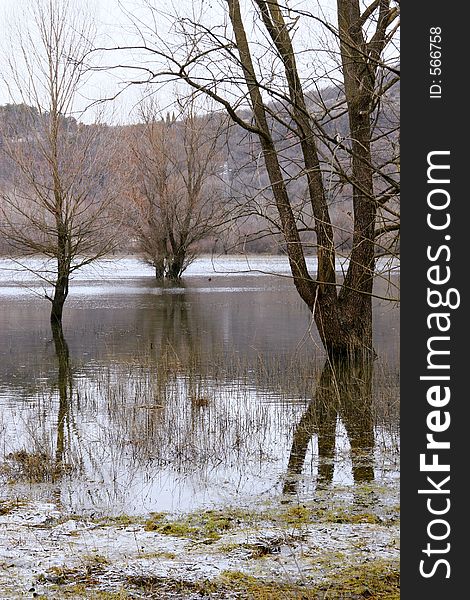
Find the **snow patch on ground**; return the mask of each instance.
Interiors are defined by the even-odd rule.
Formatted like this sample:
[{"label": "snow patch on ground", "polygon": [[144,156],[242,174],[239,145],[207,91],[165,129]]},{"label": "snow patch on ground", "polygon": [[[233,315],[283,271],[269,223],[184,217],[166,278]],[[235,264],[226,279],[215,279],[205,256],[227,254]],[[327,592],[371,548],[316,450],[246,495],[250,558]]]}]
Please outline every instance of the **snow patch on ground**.
[{"label": "snow patch on ground", "polygon": [[[288,526],[282,527],[261,522],[255,526],[243,525],[224,534],[215,541],[189,539],[145,530],[144,523],[120,525],[112,521],[106,523],[64,516],[56,504],[44,502],[32,502],[25,504],[11,505],[0,517],[0,599],[32,598],[34,594],[48,598],[60,598],[59,586],[78,583],[95,590],[117,591],[124,589],[132,591],[129,582],[133,577],[157,577],[171,581],[198,582],[215,579],[225,572],[233,571],[281,582],[316,582],[333,574],[334,570],[377,559],[398,561],[398,524],[307,523],[298,530]],[[272,548],[257,559],[253,557],[253,548]],[[137,590],[130,597],[143,598]]]}]

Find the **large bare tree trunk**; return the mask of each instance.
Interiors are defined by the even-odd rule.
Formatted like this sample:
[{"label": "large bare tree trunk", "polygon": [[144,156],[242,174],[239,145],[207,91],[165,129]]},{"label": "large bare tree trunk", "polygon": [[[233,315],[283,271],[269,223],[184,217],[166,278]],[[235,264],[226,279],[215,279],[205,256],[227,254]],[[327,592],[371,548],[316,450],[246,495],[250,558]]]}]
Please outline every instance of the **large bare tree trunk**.
[{"label": "large bare tree trunk", "polygon": [[[375,266],[374,250],[375,244],[375,225],[377,208],[374,196],[371,148],[371,117],[373,97],[375,86],[375,66],[369,62],[366,44],[362,32],[359,0],[337,0],[341,60],[343,69],[344,88],[348,109],[352,155],[353,210],[354,221],[353,244],[350,259],[350,264],[339,296],[344,322],[353,335],[366,347],[372,348],[372,305],[371,301]],[[380,2],[388,6],[389,2]]]},{"label": "large bare tree trunk", "polygon": [[[398,229],[395,207],[399,190],[395,151],[383,161],[372,155],[372,144],[388,139],[394,145],[393,128],[382,129],[373,141],[380,115],[380,105],[385,93],[400,79],[393,46],[399,23],[399,3],[394,0],[372,0],[366,5],[358,0],[337,0],[338,25],[325,21],[315,12],[283,5],[277,0],[253,0],[256,10],[248,13],[248,7],[239,0],[226,0],[231,29],[224,23],[200,23],[189,16],[179,18],[182,39],[169,48],[167,41],[153,32],[161,44],[150,42],[144,48],[163,66],[154,70],[138,67],[152,82],[172,76],[207,96],[225,110],[234,123],[258,137],[277,215],[266,214],[263,206],[252,214],[264,217],[283,236],[294,284],[301,298],[311,310],[323,344],[330,357],[349,355],[353,359],[372,356],[372,298],[377,239]],[[336,38],[339,60],[336,68],[342,72],[344,84],[338,84],[335,69],[330,67],[332,52],[327,43],[316,51],[299,46],[301,53],[311,53],[312,64],[317,66],[324,51],[328,58],[323,74],[331,80],[338,93],[335,99],[327,98],[319,89],[322,83],[311,74],[303,79],[297,65],[297,51],[292,41],[300,19],[310,19]],[[336,273],[336,253],[332,215],[330,211],[332,173],[340,190],[347,190],[352,205],[352,246],[344,279]],[[315,277],[307,267],[304,243],[316,248],[318,269]],[[298,193],[292,196],[290,182],[304,177],[309,202],[304,204]],[[346,132],[332,131],[336,123],[343,128],[342,116],[346,112],[349,120]],[[287,153],[296,144],[300,152],[293,159]],[[391,58],[383,53],[387,43],[392,50]],[[145,38],[144,30],[135,22],[141,36]],[[342,232],[349,236],[349,222]],[[240,110],[248,104],[249,114]],[[315,106],[322,107],[318,115]],[[379,214],[380,226],[375,225]]]},{"label": "large bare tree trunk", "polygon": [[372,354],[372,289],[374,273],[374,246],[376,211],[372,177],[373,173],[370,147],[372,102],[375,86],[374,73],[376,68],[368,62],[368,51],[362,34],[361,17],[358,0],[338,0],[338,11],[340,46],[352,144],[352,170],[354,225],[353,246],[348,270],[339,295],[335,269],[335,252],[333,234],[315,138],[296,65],[295,54],[284,18],[276,0],[255,0],[260,9],[263,21],[284,67],[296,129],[303,157],[310,199],[315,222],[318,268],[316,281],[312,279],[307,269],[304,252],[273,139],[268,124],[267,111],[256,76],[238,0],[227,0],[239,56],[249,93],[266,166],[287,246],[287,252],[296,288],[312,312],[323,344],[330,355],[343,355]]}]

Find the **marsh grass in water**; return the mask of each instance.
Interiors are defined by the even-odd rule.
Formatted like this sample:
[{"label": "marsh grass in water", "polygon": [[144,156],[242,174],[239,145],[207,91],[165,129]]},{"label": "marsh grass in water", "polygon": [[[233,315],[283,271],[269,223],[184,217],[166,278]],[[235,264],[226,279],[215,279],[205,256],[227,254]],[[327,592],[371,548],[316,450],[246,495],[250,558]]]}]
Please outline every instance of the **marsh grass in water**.
[{"label": "marsh grass in water", "polygon": [[4,476],[10,483],[21,482],[25,482],[30,484],[41,483],[53,483],[63,477],[64,473],[71,472],[72,466],[59,461],[48,452],[44,451],[27,451],[25,448],[17,451],[9,453],[0,467],[0,474]]},{"label": "marsh grass in water", "polygon": [[[0,516],[11,552],[19,554],[4,577],[0,572],[0,596],[12,594],[11,579],[28,585],[40,559],[43,581],[38,581],[37,597],[109,599],[132,598],[190,599],[203,596],[216,600],[297,598],[334,599],[397,598],[398,490],[399,455],[397,315],[381,305],[376,310],[378,360],[366,367],[325,363],[308,315],[289,280],[257,277],[188,278],[187,285],[161,288],[147,278],[136,279],[126,273],[125,282],[80,282],[70,298],[64,336],[52,336],[34,302],[14,290],[4,301],[0,372],[0,481],[3,485]],[[15,498],[27,498],[28,506]]]},{"label": "marsh grass in water", "polygon": [[[372,379],[372,401],[361,411],[349,411],[343,400],[337,407],[329,404],[329,396],[318,398],[317,392],[322,370],[312,371],[312,362],[297,361],[296,368],[287,369],[277,357],[256,360],[254,364],[226,355],[208,364],[198,353],[180,357],[167,345],[163,353],[145,352],[128,363],[70,375],[67,399],[45,389],[13,415],[16,437],[8,436],[8,427],[3,430],[3,447],[11,449],[3,457],[0,473],[6,482],[60,483],[73,511],[86,509],[110,514],[110,507],[115,504],[116,516],[129,512],[130,505],[139,514],[157,510],[174,510],[176,498],[183,511],[238,494],[241,500],[281,492],[308,494],[325,474],[339,483],[352,479],[350,469],[353,458],[353,475],[372,472],[374,465],[380,478],[392,476],[398,460],[398,425],[393,376],[379,362],[375,372],[387,372],[387,381]],[[136,488],[145,491],[142,504],[135,504]]]}]

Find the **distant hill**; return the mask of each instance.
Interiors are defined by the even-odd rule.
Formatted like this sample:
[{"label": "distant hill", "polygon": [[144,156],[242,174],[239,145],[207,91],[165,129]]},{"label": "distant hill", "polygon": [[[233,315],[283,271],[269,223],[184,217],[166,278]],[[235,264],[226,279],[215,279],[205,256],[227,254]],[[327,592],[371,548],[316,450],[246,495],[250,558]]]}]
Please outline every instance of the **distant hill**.
[{"label": "distant hill", "polygon": [[[238,251],[242,248],[252,252],[282,252],[282,241],[257,213],[274,214],[271,194],[258,139],[232,123],[224,135],[220,175],[225,185],[227,200],[237,207],[242,215],[237,224],[216,241],[212,239],[202,243],[205,250],[213,249],[215,245],[220,251]],[[307,98],[313,117],[318,120],[328,139],[319,142],[333,222],[337,225],[338,244],[350,244],[351,223],[350,212],[351,187],[334,174],[327,175],[333,157],[339,159],[347,171],[349,157],[332,141],[336,136],[347,148],[348,144],[348,118],[341,103],[342,97],[341,89],[323,89],[321,100],[317,94],[309,94]],[[9,146],[34,140],[47,125],[47,116],[28,106],[8,104],[0,108],[0,193],[15,186],[15,167],[5,151]],[[399,83],[390,88],[382,100],[376,121],[377,141],[373,144],[377,163],[389,170],[391,177],[396,178],[399,135],[400,88]],[[291,131],[278,121],[288,121],[286,110],[279,104],[270,104],[272,131],[280,151],[281,163],[286,177],[290,178],[288,186],[295,210],[300,210],[306,199],[305,191],[306,183],[300,169],[299,148]],[[101,134],[109,137],[109,148],[114,147],[113,139],[126,139],[126,130],[137,126],[107,126],[100,126]],[[110,182],[119,179],[108,165],[100,180],[100,185],[96,192],[98,197]],[[66,118],[63,126],[72,134],[80,127],[97,127],[78,123],[74,118]],[[309,222],[308,206],[302,209]],[[123,251],[128,245],[129,241],[123,238]],[[245,119],[250,119],[250,113],[241,113]],[[126,204],[125,190],[120,203]],[[211,119],[220,120],[222,116],[212,115]],[[116,168],[120,169],[120,161],[115,161]],[[208,134],[215,128],[208,126]]]}]

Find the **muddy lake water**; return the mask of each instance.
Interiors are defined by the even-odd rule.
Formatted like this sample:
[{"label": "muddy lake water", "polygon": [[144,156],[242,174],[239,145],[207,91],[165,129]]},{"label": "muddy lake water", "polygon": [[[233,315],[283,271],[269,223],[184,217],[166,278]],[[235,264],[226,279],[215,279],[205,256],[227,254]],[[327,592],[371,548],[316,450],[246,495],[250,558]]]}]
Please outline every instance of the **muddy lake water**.
[{"label": "muddy lake water", "polygon": [[[10,491],[40,498],[55,493],[68,510],[112,514],[140,514],[156,511],[184,511],[236,502],[245,503],[283,494],[295,429],[311,403],[325,358],[308,311],[297,296],[283,257],[227,257],[196,260],[178,286],[155,282],[150,268],[134,259],[110,260],[76,275],[66,307],[64,331],[69,353],[67,365],[60,371],[48,322],[48,305],[39,282],[14,271],[15,266],[4,260],[0,272],[0,448]],[[379,299],[374,301],[375,360],[371,411],[376,444],[369,454],[374,479],[385,481],[398,477],[398,309],[396,304]],[[313,425],[301,467],[296,466],[296,495],[311,495],[316,486],[322,460],[332,463],[331,483],[355,484],[347,427],[338,412],[334,419],[334,451],[323,457],[318,448],[318,430]],[[21,464],[27,455],[37,455],[50,466],[52,472],[34,473],[34,464]],[[396,295],[397,275],[389,282],[377,283],[377,296]],[[57,462],[62,465],[60,478],[57,473]]]}]

